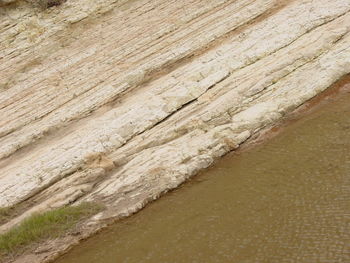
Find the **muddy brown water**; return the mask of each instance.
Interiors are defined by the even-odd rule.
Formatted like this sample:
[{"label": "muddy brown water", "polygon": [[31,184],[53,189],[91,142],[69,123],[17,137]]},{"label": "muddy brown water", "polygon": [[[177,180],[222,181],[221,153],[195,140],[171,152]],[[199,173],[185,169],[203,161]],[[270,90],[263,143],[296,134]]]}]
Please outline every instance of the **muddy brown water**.
[{"label": "muddy brown water", "polygon": [[333,262],[350,262],[350,94],[346,94],[334,101],[289,124],[276,136],[250,149],[226,156],[212,167],[178,189],[168,194],[134,216],[119,222],[84,242],[56,262],[59,263],[89,263],[194,262],[267,262],[286,263],[303,262],[308,263]]}]

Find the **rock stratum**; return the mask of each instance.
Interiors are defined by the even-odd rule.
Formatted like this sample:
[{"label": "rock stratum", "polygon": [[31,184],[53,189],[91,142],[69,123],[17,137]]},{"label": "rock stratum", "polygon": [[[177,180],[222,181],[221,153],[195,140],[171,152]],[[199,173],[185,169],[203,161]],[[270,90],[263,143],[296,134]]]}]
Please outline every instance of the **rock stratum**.
[{"label": "rock stratum", "polygon": [[54,248],[48,253],[36,254],[36,260],[43,261],[51,259],[77,242],[102,228],[106,219],[128,216],[213,163],[218,158],[231,151],[262,129],[272,125],[284,116],[350,73],[350,0],[219,0],[215,1],[115,0],[69,0],[63,4],[44,10],[27,1],[0,1],[0,207],[24,206],[21,213],[0,227],[0,232],[6,231],[33,213],[86,201],[97,201],[106,205],[107,209],[85,222],[82,234],[66,237],[64,241],[56,240]]}]

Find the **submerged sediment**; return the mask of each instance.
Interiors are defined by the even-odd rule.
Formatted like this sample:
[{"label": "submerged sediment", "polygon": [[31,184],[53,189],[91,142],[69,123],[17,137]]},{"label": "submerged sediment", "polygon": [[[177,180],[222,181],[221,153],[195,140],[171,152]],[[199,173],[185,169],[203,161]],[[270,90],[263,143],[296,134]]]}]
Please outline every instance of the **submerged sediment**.
[{"label": "submerged sediment", "polygon": [[203,1],[181,1],[147,0],[129,1],[93,1],[81,0],[66,2],[60,6],[38,11],[35,6],[23,1],[1,7],[0,39],[0,207],[23,206],[22,211],[0,227],[0,232],[5,232],[33,213],[82,202],[101,202],[108,208],[87,221],[81,234],[67,237],[63,241],[57,240],[49,251],[35,256],[37,260],[47,260],[102,227],[106,219],[128,216],[165,192],[176,187],[198,171],[211,165],[214,160],[233,150],[258,131],[273,124],[285,115],[327,88],[350,71],[350,2],[342,0],[297,0],[291,1],[263,0],[213,1],[203,4]]}]

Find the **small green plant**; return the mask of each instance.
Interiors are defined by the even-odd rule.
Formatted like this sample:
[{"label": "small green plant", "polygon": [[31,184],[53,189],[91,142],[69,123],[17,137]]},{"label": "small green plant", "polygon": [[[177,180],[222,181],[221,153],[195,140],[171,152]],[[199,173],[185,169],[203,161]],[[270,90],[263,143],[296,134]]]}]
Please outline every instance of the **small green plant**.
[{"label": "small green plant", "polygon": [[[55,6],[58,6],[65,2],[67,0],[27,0],[25,1],[33,4],[37,6],[40,6],[45,9],[48,8]],[[22,2],[18,0],[0,0],[0,7],[4,7],[9,6],[15,7]]]},{"label": "small green plant", "polygon": [[41,7],[46,9],[47,8],[53,7],[54,6],[58,6],[65,2],[67,0],[39,0],[39,3]]},{"label": "small green plant", "polygon": [[89,203],[84,203],[77,206],[72,206],[60,208],[39,214],[35,214],[26,219],[19,225],[5,233],[0,235],[0,255],[5,255],[15,253],[18,249],[23,248],[36,242],[51,238],[57,237],[61,235],[66,231],[71,229],[81,220],[101,211],[102,207],[98,205]]}]

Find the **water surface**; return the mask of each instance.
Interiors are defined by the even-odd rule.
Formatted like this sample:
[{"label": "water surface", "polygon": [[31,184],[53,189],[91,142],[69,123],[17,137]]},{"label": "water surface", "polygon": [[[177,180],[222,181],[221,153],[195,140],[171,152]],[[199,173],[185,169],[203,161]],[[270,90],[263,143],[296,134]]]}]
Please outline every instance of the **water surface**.
[{"label": "water surface", "polygon": [[168,194],[139,213],[114,225],[96,236],[86,241],[59,260],[58,263],[86,263],[197,262],[240,262],[292,263],[350,262],[350,93],[303,118],[290,124],[277,136],[249,150],[229,155],[182,187]]}]

